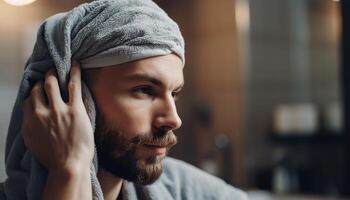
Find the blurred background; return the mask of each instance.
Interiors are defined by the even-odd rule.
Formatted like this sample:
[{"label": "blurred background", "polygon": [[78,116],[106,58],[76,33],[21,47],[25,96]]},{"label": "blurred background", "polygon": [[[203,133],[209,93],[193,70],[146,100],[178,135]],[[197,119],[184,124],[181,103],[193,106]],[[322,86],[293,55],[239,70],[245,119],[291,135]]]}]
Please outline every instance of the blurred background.
[{"label": "blurred background", "polygon": [[[344,0],[198,0],[155,0],[179,25],[186,40],[186,57],[185,78],[186,86],[178,104],[178,108],[183,121],[183,126],[179,131],[179,142],[170,155],[182,159],[197,166],[235,186],[249,192],[250,199],[347,199],[350,195],[350,159],[348,155],[350,143],[349,131],[349,107],[346,103],[349,98],[349,88],[346,65],[349,61],[346,55],[350,47],[347,36],[350,7]],[[68,11],[81,3],[90,1],[76,0],[39,0],[24,6],[9,5],[10,0],[0,0],[0,162],[0,182],[6,178],[4,162],[4,151],[9,120],[25,62],[32,50],[38,26],[48,17],[58,12]]]}]

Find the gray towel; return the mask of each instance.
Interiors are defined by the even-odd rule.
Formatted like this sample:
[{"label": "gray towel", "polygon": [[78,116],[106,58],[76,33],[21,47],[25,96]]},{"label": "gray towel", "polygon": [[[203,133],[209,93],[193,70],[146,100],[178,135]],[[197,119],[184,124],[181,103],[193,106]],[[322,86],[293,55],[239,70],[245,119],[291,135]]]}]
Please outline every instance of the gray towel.
[{"label": "gray towel", "polygon": [[[33,52],[26,64],[24,74],[13,110],[8,133],[6,147],[6,169],[8,177],[4,184],[4,189],[7,199],[39,199],[46,181],[47,172],[43,166],[35,160],[25,146],[21,135],[22,111],[22,103],[29,94],[32,87],[38,80],[42,80],[46,72],[52,67],[56,68],[63,98],[67,98],[67,83],[72,59],[80,62],[83,69],[114,65],[148,57],[173,53],[177,54],[184,62],[184,42],[178,27],[176,23],[168,17],[168,15],[151,0],[100,0],[78,6],[69,12],[55,15],[49,18],[40,26]],[[96,176],[97,164],[96,154],[91,168],[91,181],[93,189],[93,199],[103,199],[102,191]],[[83,97],[93,128],[95,121],[95,110],[93,101],[87,87],[83,83]]]}]

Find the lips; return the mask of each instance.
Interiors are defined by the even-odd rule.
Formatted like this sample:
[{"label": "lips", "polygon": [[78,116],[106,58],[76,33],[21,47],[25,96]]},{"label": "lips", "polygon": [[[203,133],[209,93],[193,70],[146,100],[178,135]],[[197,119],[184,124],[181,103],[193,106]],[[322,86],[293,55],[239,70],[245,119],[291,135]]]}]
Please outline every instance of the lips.
[{"label": "lips", "polygon": [[139,144],[142,149],[144,150],[142,150],[145,154],[162,155],[166,155],[167,151],[174,146],[177,142],[176,136],[171,132],[168,133],[168,134],[161,138],[146,138],[143,140],[139,140],[138,146]]},{"label": "lips", "polygon": [[143,144],[143,147],[144,145],[146,151],[153,153],[151,154],[160,155],[165,155],[167,151],[167,146],[160,145],[148,144]]}]

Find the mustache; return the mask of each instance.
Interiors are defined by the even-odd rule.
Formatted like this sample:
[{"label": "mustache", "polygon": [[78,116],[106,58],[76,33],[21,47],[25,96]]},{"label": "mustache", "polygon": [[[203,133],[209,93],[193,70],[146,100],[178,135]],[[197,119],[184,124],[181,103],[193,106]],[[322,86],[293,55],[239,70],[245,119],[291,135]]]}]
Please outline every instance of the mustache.
[{"label": "mustache", "polygon": [[173,131],[165,128],[158,128],[152,131],[148,131],[143,133],[139,133],[136,137],[129,139],[125,136],[131,134],[131,133],[121,131],[120,129],[106,125],[103,120],[97,120],[95,134],[95,144],[98,151],[100,155],[107,154],[113,152],[117,155],[122,155],[126,152],[135,150],[137,146],[144,145],[162,146],[168,149],[172,147],[177,144],[177,138]]},{"label": "mustache", "polygon": [[141,134],[143,135],[138,136],[131,141],[131,144],[136,145],[144,145],[165,146],[169,148],[177,144],[177,138],[173,131],[170,131],[163,128],[159,128],[153,133]]}]

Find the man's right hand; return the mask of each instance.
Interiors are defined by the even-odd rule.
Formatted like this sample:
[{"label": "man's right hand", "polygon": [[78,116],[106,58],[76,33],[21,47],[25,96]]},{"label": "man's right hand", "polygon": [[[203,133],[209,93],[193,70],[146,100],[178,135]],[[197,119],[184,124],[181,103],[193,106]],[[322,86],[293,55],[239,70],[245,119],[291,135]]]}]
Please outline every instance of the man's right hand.
[{"label": "man's right hand", "polygon": [[70,199],[83,198],[79,194],[84,191],[86,193],[88,189],[91,191],[90,177],[89,172],[90,166],[94,153],[94,140],[92,127],[82,100],[81,83],[81,72],[78,64],[76,63],[71,68],[69,84],[68,83],[69,99],[67,103],[63,101],[60,93],[58,81],[54,70],[50,70],[45,77],[45,82],[39,81],[33,88],[30,95],[25,101],[23,105],[23,116],[22,133],[25,144],[32,153],[34,157],[48,169],[49,175],[44,194],[47,198],[54,199],[51,195],[55,193],[55,199]]}]

